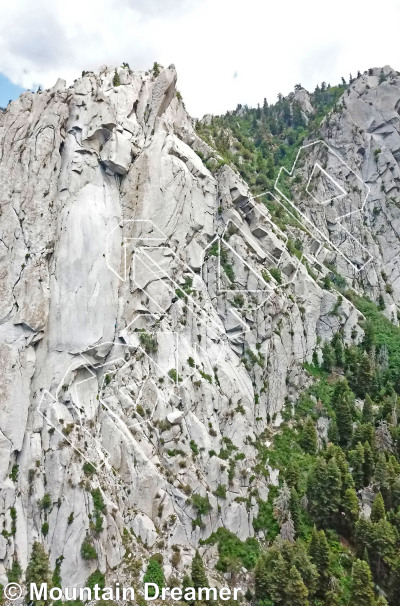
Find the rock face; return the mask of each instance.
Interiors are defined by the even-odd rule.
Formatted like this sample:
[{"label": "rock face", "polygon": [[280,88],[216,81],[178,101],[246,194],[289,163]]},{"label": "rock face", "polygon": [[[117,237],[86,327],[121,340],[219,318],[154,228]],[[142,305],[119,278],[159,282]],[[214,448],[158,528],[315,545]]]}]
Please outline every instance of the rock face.
[{"label": "rock face", "polygon": [[[361,336],[356,309],[334,291],[322,289],[319,280],[287,246],[287,234],[273,224],[262,201],[252,200],[247,186],[228,165],[218,168],[211,149],[199,138],[175,88],[176,72],[172,65],[157,75],[119,69],[120,86],[113,86],[114,67],[86,74],[69,88],[60,80],[52,90],[22,95],[0,114],[0,271],[2,286],[0,293],[0,521],[5,531],[0,541],[0,583],[16,557],[25,570],[34,540],[45,543],[53,568],[62,555],[61,574],[64,585],[83,584],[92,571],[126,570],[132,551],[170,553],[174,544],[189,552],[221,525],[243,539],[254,534],[252,522],[257,513],[256,491],[266,499],[268,482],[254,469],[257,455],[254,440],[287,402],[293,402],[308,380],[301,367],[318,345],[341,328],[346,340]],[[394,290],[384,294],[390,314],[400,297],[398,184],[400,78],[385,67],[386,81],[380,84],[378,72],[357,80],[344,97],[346,108],[321,126],[328,143],[345,156],[372,191],[357,226],[375,253],[367,274],[367,289],[374,294],[384,277]],[[82,559],[81,547],[85,537],[96,549],[97,559]],[[313,239],[305,237],[304,247],[322,278],[321,258],[312,257]],[[276,470],[270,469],[270,483],[277,483]],[[188,557],[174,564],[180,572]],[[308,159],[300,170],[312,170]],[[329,232],[326,220],[318,226]],[[343,263],[344,276],[352,275]]]}]

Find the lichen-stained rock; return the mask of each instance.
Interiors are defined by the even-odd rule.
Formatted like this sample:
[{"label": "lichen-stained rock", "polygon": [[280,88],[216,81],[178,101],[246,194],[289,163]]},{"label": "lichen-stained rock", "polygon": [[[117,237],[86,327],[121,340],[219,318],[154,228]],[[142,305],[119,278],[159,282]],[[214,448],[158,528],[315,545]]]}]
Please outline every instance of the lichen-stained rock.
[{"label": "lichen-stained rock", "polygon": [[[172,545],[184,546],[188,554],[221,525],[243,538],[254,535],[253,520],[259,510],[254,491],[266,499],[269,484],[277,484],[278,471],[268,466],[263,474],[257,470],[256,439],[273,419],[277,427],[284,402],[293,403],[308,381],[301,364],[311,359],[314,349],[341,329],[346,340],[361,338],[356,309],[333,290],[321,289],[322,267],[316,277],[289,249],[285,233],[273,223],[262,201],[251,199],[249,187],[198,135],[176,89],[175,67],[134,74],[127,66],[117,69],[120,85],[114,86],[115,67],[102,67],[98,73],[88,72],[67,89],[61,80],[49,91],[23,94],[0,114],[0,522],[9,533],[12,507],[17,513],[16,532],[0,542],[0,583],[7,582],[6,572],[16,557],[25,570],[34,540],[44,542],[53,568],[60,557],[63,585],[83,584],[94,570],[126,570],[133,553],[170,552]],[[383,268],[398,294],[398,202],[383,201],[381,192],[397,189],[399,144],[396,128],[399,77],[386,68],[387,82],[381,85],[376,73],[354,84],[340,118],[322,126],[334,146],[350,155],[372,190],[369,239],[374,243],[376,258],[369,274],[371,289],[378,288]],[[81,548],[85,539],[96,551],[97,559],[83,559]],[[304,112],[310,113],[306,94],[296,94]],[[381,204],[379,212],[372,212],[373,204]],[[374,95],[376,109],[368,104]]]}]

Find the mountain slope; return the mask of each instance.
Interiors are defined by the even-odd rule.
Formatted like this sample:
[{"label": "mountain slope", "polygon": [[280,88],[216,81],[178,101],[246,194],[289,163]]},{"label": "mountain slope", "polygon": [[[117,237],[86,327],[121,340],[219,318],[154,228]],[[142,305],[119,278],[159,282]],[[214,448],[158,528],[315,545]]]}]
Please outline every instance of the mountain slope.
[{"label": "mountain slope", "polygon": [[[351,228],[361,241],[374,247],[374,258],[362,273],[327,244],[331,231],[300,188],[302,173],[310,174],[317,160],[336,175],[340,164],[326,165],[315,148],[300,168],[300,180],[283,187],[283,194],[296,196],[326,237],[325,245],[315,250],[316,235],[283,198],[252,198],[263,188],[252,191],[238,173],[197,133],[176,89],[175,67],[134,74],[127,66],[86,73],[69,88],[60,80],[51,91],[24,94],[0,114],[1,246],[1,330],[0,511],[5,531],[0,538],[0,582],[16,561],[25,571],[36,539],[44,544],[64,585],[83,584],[93,572],[141,575],[151,552],[163,553],[165,575],[183,575],[199,542],[222,526],[243,540],[256,534],[261,541],[268,530],[258,522],[270,488],[278,483],[278,471],[265,460],[260,466],[259,443],[266,428],[277,432],[285,402],[294,404],[312,379],[302,366],[321,356],[321,347],[339,331],[345,344],[361,342],[363,332],[353,294],[346,299],[335,286],[383,298],[387,315],[394,315],[398,301],[398,206],[387,197],[397,186],[397,143],[399,83],[396,73],[384,68],[385,82],[374,72],[357,80],[321,125],[320,134],[371,187],[372,198]],[[306,93],[298,89],[294,97],[302,131],[314,108]],[[208,546],[204,553],[210,571],[218,556],[216,546]],[[220,149],[217,143],[200,126],[199,133]],[[358,193],[345,202],[355,209]],[[172,545],[182,556],[170,560]],[[338,175],[347,188],[350,175]],[[344,254],[351,257],[350,245],[344,242]],[[321,425],[320,438],[326,440],[326,426]]]}]

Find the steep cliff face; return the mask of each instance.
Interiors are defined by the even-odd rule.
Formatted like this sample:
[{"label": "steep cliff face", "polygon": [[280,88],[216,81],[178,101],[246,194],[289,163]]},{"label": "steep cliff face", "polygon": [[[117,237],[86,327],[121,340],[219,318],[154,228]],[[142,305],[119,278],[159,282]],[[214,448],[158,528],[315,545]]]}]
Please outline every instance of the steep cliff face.
[{"label": "steep cliff face", "polygon": [[[257,468],[255,440],[269,422],[278,423],[283,404],[293,402],[308,380],[300,364],[310,359],[315,348],[341,328],[346,340],[360,338],[359,315],[351,303],[320,284],[327,271],[318,255],[325,254],[348,277],[354,277],[354,268],[326,244],[315,251],[316,237],[295,219],[288,233],[274,223],[262,202],[251,197],[248,187],[229,166],[219,166],[215,152],[199,138],[176,90],[176,72],[173,65],[159,73],[135,74],[125,67],[118,70],[120,85],[114,86],[115,68],[86,74],[69,88],[60,80],[51,91],[24,94],[0,115],[1,248],[0,501],[0,583],[16,558],[25,570],[33,541],[45,543],[53,568],[60,555],[63,584],[83,584],[93,569],[128,571],[132,550],[144,554],[158,550],[170,557],[172,545],[182,546],[181,561],[165,562],[166,575],[182,573],[199,541],[223,525],[243,539],[254,534],[252,522],[258,511],[258,497],[265,500],[269,484]],[[325,140],[341,154],[364,183],[371,184],[367,220],[359,219],[360,240],[375,251],[365,279],[368,292],[382,285],[382,270],[394,292],[384,292],[392,314],[398,295],[399,208],[391,199],[398,182],[398,77],[390,72],[384,85],[375,74],[358,81],[344,97],[347,108],[322,125]],[[287,237],[301,237],[306,258],[292,251]],[[95,549],[98,556],[84,560],[80,549],[85,538]],[[314,152],[299,169],[310,173],[321,152]],[[343,182],[351,182],[334,161],[323,170],[337,169]],[[313,219],[329,240],[329,222],[319,223]],[[347,204],[357,205],[357,191]],[[270,469],[270,482],[276,482],[275,470]],[[311,202],[304,211],[314,213]]]}]

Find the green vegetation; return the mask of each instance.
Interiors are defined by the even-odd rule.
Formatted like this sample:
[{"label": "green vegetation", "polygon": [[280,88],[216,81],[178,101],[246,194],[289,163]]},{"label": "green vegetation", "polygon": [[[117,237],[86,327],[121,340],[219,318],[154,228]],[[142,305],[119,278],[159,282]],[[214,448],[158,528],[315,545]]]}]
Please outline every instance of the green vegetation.
[{"label": "green vegetation", "polygon": [[243,566],[249,570],[253,569],[257,562],[260,552],[259,542],[253,538],[248,538],[243,542],[234,534],[226,529],[221,527],[202,543],[211,545],[218,544],[218,549],[219,559],[216,565],[217,570],[225,573],[232,570],[237,566],[238,562]]},{"label": "green vegetation", "polygon": [[[280,485],[271,488],[266,502],[259,500],[259,512],[253,523],[255,530],[265,531],[270,545],[257,561],[255,572],[255,598],[261,604],[306,604],[316,606],[358,604],[374,606],[384,603],[376,591],[377,587],[384,591],[390,606],[397,605],[400,593],[400,480],[400,428],[397,420],[400,410],[398,399],[399,391],[400,329],[383,316],[375,304],[346,292],[366,318],[362,322],[365,333],[363,341],[358,345],[344,345],[340,334],[323,347],[323,368],[312,364],[307,367],[316,380],[299,398],[292,415],[288,410],[278,433],[272,436],[267,428],[256,442],[259,461],[254,472],[268,477],[267,465],[280,470]],[[370,519],[361,516],[359,500],[360,491],[367,487],[374,495]],[[317,436],[316,423],[321,416],[329,421],[328,439]],[[356,405],[357,396],[365,402],[361,411]],[[272,441],[273,446],[265,447],[267,437]]]},{"label": "green vegetation", "polygon": [[[160,591],[164,585],[164,574],[163,569],[159,561],[153,556],[149,561],[147,569],[145,574],[143,578],[143,583],[153,583],[159,587]],[[151,587],[149,590],[149,596],[152,597],[155,595],[155,590]]]},{"label": "green vegetation", "polygon": [[14,464],[11,471],[10,476],[9,476],[14,483],[17,481],[19,470],[19,466],[16,464]]},{"label": "green vegetation", "polygon": [[98,585],[102,590],[105,586],[105,577],[103,573],[101,573],[98,569],[90,575],[87,580],[86,585],[88,587],[93,590],[96,585]]},{"label": "green vegetation", "polygon": [[[322,82],[309,97],[315,110],[307,123],[298,102],[279,94],[277,102],[269,105],[266,99],[256,108],[238,105],[236,109],[221,116],[214,116],[209,123],[197,121],[197,132],[222,158],[213,160],[216,170],[223,164],[231,164],[250,186],[253,193],[258,194],[273,190],[276,177],[281,166],[291,169],[297,153],[305,138],[310,135],[315,135],[322,120],[330,112],[341,112],[341,106],[337,103],[346,88],[346,83],[333,87]],[[293,220],[283,207],[271,198],[265,197],[264,200],[278,225],[290,224]],[[205,164],[210,165],[210,158]]]},{"label": "green vegetation", "polygon": [[96,474],[96,470],[95,466],[91,463],[87,461],[83,464],[83,470],[85,475],[90,477],[91,476],[95,474]]},{"label": "green vegetation", "polygon": [[155,336],[143,332],[141,333],[140,334],[140,341],[141,345],[147,354],[153,353],[157,352],[158,348],[158,344],[157,339]]},{"label": "green vegetation", "polygon": [[[26,586],[28,587],[35,582],[39,587],[41,583],[50,583],[51,577],[49,562],[49,558],[42,544],[38,542],[34,542],[29,562],[25,576]],[[37,606],[44,606],[45,602],[43,601],[37,601],[33,603]]]},{"label": "green vegetation", "polygon": [[45,494],[39,503],[40,508],[46,510],[50,508],[52,504],[51,498],[49,493],[45,493]]},{"label": "green vegetation", "polygon": [[120,77],[117,71],[117,69],[116,68],[114,73],[113,80],[113,86],[116,87],[120,85],[121,84],[120,79]]},{"label": "green vegetation", "polygon": [[82,544],[81,549],[81,555],[84,560],[98,559],[97,558],[97,553],[92,543],[88,537],[86,537]]}]

